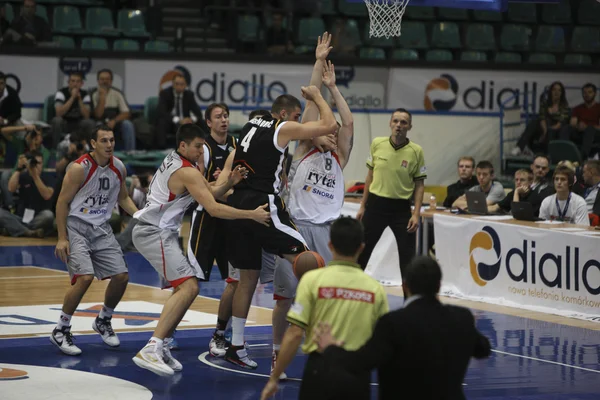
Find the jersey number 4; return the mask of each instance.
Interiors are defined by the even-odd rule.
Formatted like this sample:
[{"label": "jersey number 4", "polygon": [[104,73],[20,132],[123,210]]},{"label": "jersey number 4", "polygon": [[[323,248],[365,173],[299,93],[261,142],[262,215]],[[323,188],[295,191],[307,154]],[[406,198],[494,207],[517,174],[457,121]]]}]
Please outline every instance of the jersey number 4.
[{"label": "jersey number 4", "polygon": [[244,152],[248,152],[247,151],[250,145],[250,142],[252,138],[256,132],[257,128],[255,127],[253,127],[246,135],[243,139],[240,144],[243,149]]}]

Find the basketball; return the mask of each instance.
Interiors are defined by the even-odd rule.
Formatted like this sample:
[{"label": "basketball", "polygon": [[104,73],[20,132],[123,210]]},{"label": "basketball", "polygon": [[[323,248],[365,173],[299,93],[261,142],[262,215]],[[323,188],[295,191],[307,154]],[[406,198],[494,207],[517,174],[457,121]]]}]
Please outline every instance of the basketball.
[{"label": "basketball", "polygon": [[313,251],[306,251],[299,254],[295,259],[293,265],[293,269],[294,273],[298,280],[307,272],[317,268],[321,268],[325,266],[325,262],[323,258],[317,253]]}]

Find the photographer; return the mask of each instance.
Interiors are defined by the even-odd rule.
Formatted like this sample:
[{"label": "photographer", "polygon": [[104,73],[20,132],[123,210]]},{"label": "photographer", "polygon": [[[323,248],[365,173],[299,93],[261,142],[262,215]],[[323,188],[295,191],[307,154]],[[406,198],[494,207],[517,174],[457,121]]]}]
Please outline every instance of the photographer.
[{"label": "photographer", "polygon": [[12,193],[19,191],[19,196],[16,205],[16,213],[12,214],[8,210],[0,209],[0,227],[11,236],[16,237],[24,236],[41,238],[52,231],[54,222],[54,215],[49,208],[49,202],[54,192],[53,188],[47,184],[42,177],[43,155],[38,151],[33,151],[20,155],[17,164],[17,168],[12,174],[8,183],[8,190]]},{"label": "photographer", "polygon": [[[129,192],[131,198],[138,209],[144,208],[146,201],[149,185],[153,177],[151,173],[138,176],[132,174],[132,181]],[[125,229],[124,231],[115,236],[123,252],[135,250],[132,241],[132,231],[139,220],[132,218]]]},{"label": "photographer", "polygon": [[64,172],[69,163],[76,160],[90,150],[87,141],[87,135],[83,132],[74,132],[76,133],[69,134],[57,145],[57,162],[55,167],[58,177],[64,175]]}]

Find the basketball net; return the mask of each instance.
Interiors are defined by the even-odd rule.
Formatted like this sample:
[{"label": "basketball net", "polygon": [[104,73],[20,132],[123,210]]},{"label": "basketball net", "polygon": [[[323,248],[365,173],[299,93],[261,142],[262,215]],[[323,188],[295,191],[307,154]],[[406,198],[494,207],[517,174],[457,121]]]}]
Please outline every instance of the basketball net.
[{"label": "basketball net", "polygon": [[409,2],[409,0],[364,0],[369,13],[370,23],[370,37],[383,37],[387,38],[401,36],[401,24],[404,13]]}]

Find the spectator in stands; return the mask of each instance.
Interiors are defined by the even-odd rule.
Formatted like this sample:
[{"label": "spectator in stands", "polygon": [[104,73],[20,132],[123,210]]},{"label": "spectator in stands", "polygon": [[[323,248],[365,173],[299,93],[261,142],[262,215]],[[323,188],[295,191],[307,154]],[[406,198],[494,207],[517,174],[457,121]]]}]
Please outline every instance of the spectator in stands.
[{"label": "spectator in stands", "polygon": [[205,129],[202,117],[202,111],[196,102],[194,93],[188,89],[188,85],[185,78],[182,74],[178,74],[173,78],[172,85],[160,91],[158,104],[156,133],[154,142],[157,149],[165,149],[167,145],[167,138],[172,137],[169,147],[175,148],[174,136],[179,126],[190,123],[196,123]]},{"label": "spectator in stands", "polygon": [[475,160],[469,156],[464,156],[459,159],[457,163],[458,169],[459,180],[447,187],[447,195],[444,201],[443,206],[447,208],[451,208],[454,202],[463,195],[465,191],[479,184],[478,183],[477,178],[473,175],[475,164]]},{"label": "spectator in stands", "polygon": [[71,72],[69,76],[68,86],[63,88],[56,92],[55,97],[54,104],[56,115],[51,122],[53,134],[53,148],[57,147],[63,135],[81,130],[86,136],[90,136],[94,127],[94,121],[90,119],[91,113],[91,98],[87,92],[81,89],[84,82],[84,75],[79,72]]},{"label": "spectator in stands", "polygon": [[90,150],[89,148],[88,141],[89,136],[82,131],[76,131],[65,136],[64,140],[59,143],[57,147],[57,162],[55,167],[57,175],[62,175],[65,171],[69,163],[76,160]]},{"label": "spectator in stands", "polygon": [[265,41],[268,53],[274,55],[279,55],[287,53],[293,53],[294,49],[294,45],[292,41],[292,35],[291,31],[283,26],[284,16],[280,13],[273,13],[271,26],[266,30]]},{"label": "spectator in stands", "polygon": [[42,176],[42,166],[44,162],[42,155],[39,151],[31,151],[27,155],[23,154],[19,157],[18,166],[10,178],[8,188],[12,194],[19,190],[19,195],[15,215],[4,209],[0,209],[0,228],[11,236],[16,237],[41,237],[53,230],[54,215],[49,208],[49,201],[53,194],[53,189]]},{"label": "spectator in stands", "polygon": [[600,190],[600,160],[589,160],[584,164],[583,171],[583,178],[584,182],[587,186],[583,196],[587,206],[588,213],[600,214],[600,198],[598,194]]},{"label": "spectator in stands", "polygon": [[113,72],[109,69],[101,69],[97,74],[97,88],[93,89],[91,94],[93,113],[94,118],[100,123],[104,123],[112,129],[117,139],[122,141],[125,152],[135,150],[136,142],[134,124],[130,121],[131,115],[129,107],[123,93],[119,90],[112,86],[113,80]]},{"label": "spectator in stands", "polygon": [[590,224],[586,202],[582,197],[571,191],[572,185],[573,187],[575,174],[569,167],[563,166],[557,166],[553,174],[554,185],[556,193],[546,198],[542,203],[539,215],[541,219],[575,224],[589,226]]},{"label": "spectator in stands", "polygon": [[524,152],[527,154],[532,154],[532,150],[543,151],[547,151],[548,142],[559,137],[561,129],[569,124],[570,114],[570,109],[566,97],[564,85],[559,81],[553,83],[550,87],[549,93],[545,93],[540,100],[540,107],[538,117],[528,124],[524,132],[521,136],[515,148],[511,151],[511,155],[516,156]]},{"label": "spectator in stands", "polygon": [[[494,168],[490,161],[480,161],[476,167],[476,173],[478,185],[472,187],[467,191],[478,192],[485,192],[488,206],[495,204],[502,200],[505,196],[504,189],[501,183],[493,180],[494,178]],[[462,195],[452,204],[452,208],[467,209],[466,195]]]},{"label": "spectator in stands", "polygon": [[512,203],[522,201],[529,202],[532,197],[535,197],[532,194],[531,185],[533,182],[533,174],[530,170],[524,169],[520,169],[515,172],[514,177],[515,189],[508,193],[505,198],[496,204],[488,206],[488,212],[492,213],[501,212],[510,212],[512,208]]},{"label": "spectator in stands", "polygon": [[36,14],[36,2],[33,0],[24,0],[21,9],[21,15],[14,19],[10,27],[4,35],[4,40],[8,42],[12,42],[24,45],[35,45],[41,42],[52,42],[51,28],[46,20]]},{"label": "spectator in stands", "polygon": [[20,125],[22,104],[19,96],[16,90],[6,84],[6,77],[4,73],[0,72],[0,128],[7,126],[13,126]]},{"label": "spectator in stands", "polygon": [[554,185],[546,178],[550,170],[549,165],[550,165],[550,161],[548,157],[544,155],[537,155],[530,167],[533,174],[533,182],[531,185],[531,191],[532,193],[528,200],[532,205],[535,216],[538,216],[540,207],[543,200],[554,193]]},{"label": "spectator in stands", "polygon": [[588,83],[582,87],[582,95],[584,102],[573,109],[571,116],[570,125],[565,125],[561,131],[561,140],[571,140],[580,146],[581,152],[584,159],[590,157],[594,143],[600,143],[600,104],[596,101],[597,89],[594,84]]},{"label": "spectator in stands", "polygon": [[12,166],[5,163],[9,160],[5,160],[6,153],[7,149],[7,144],[12,143],[14,148],[16,147],[15,142],[16,144],[19,140],[15,134],[32,130],[36,130],[34,125],[23,125],[21,126],[8,126],[0,127],[0,167],[10,168]]},{"label": "spectator in stands", "polygon": [[333,35],[332,46],[337,54],[353,56],[356,55],[357,44],[352,36],[346,31],[347,19],[339,18],[334,21],[332,32],[333,30]]}]

